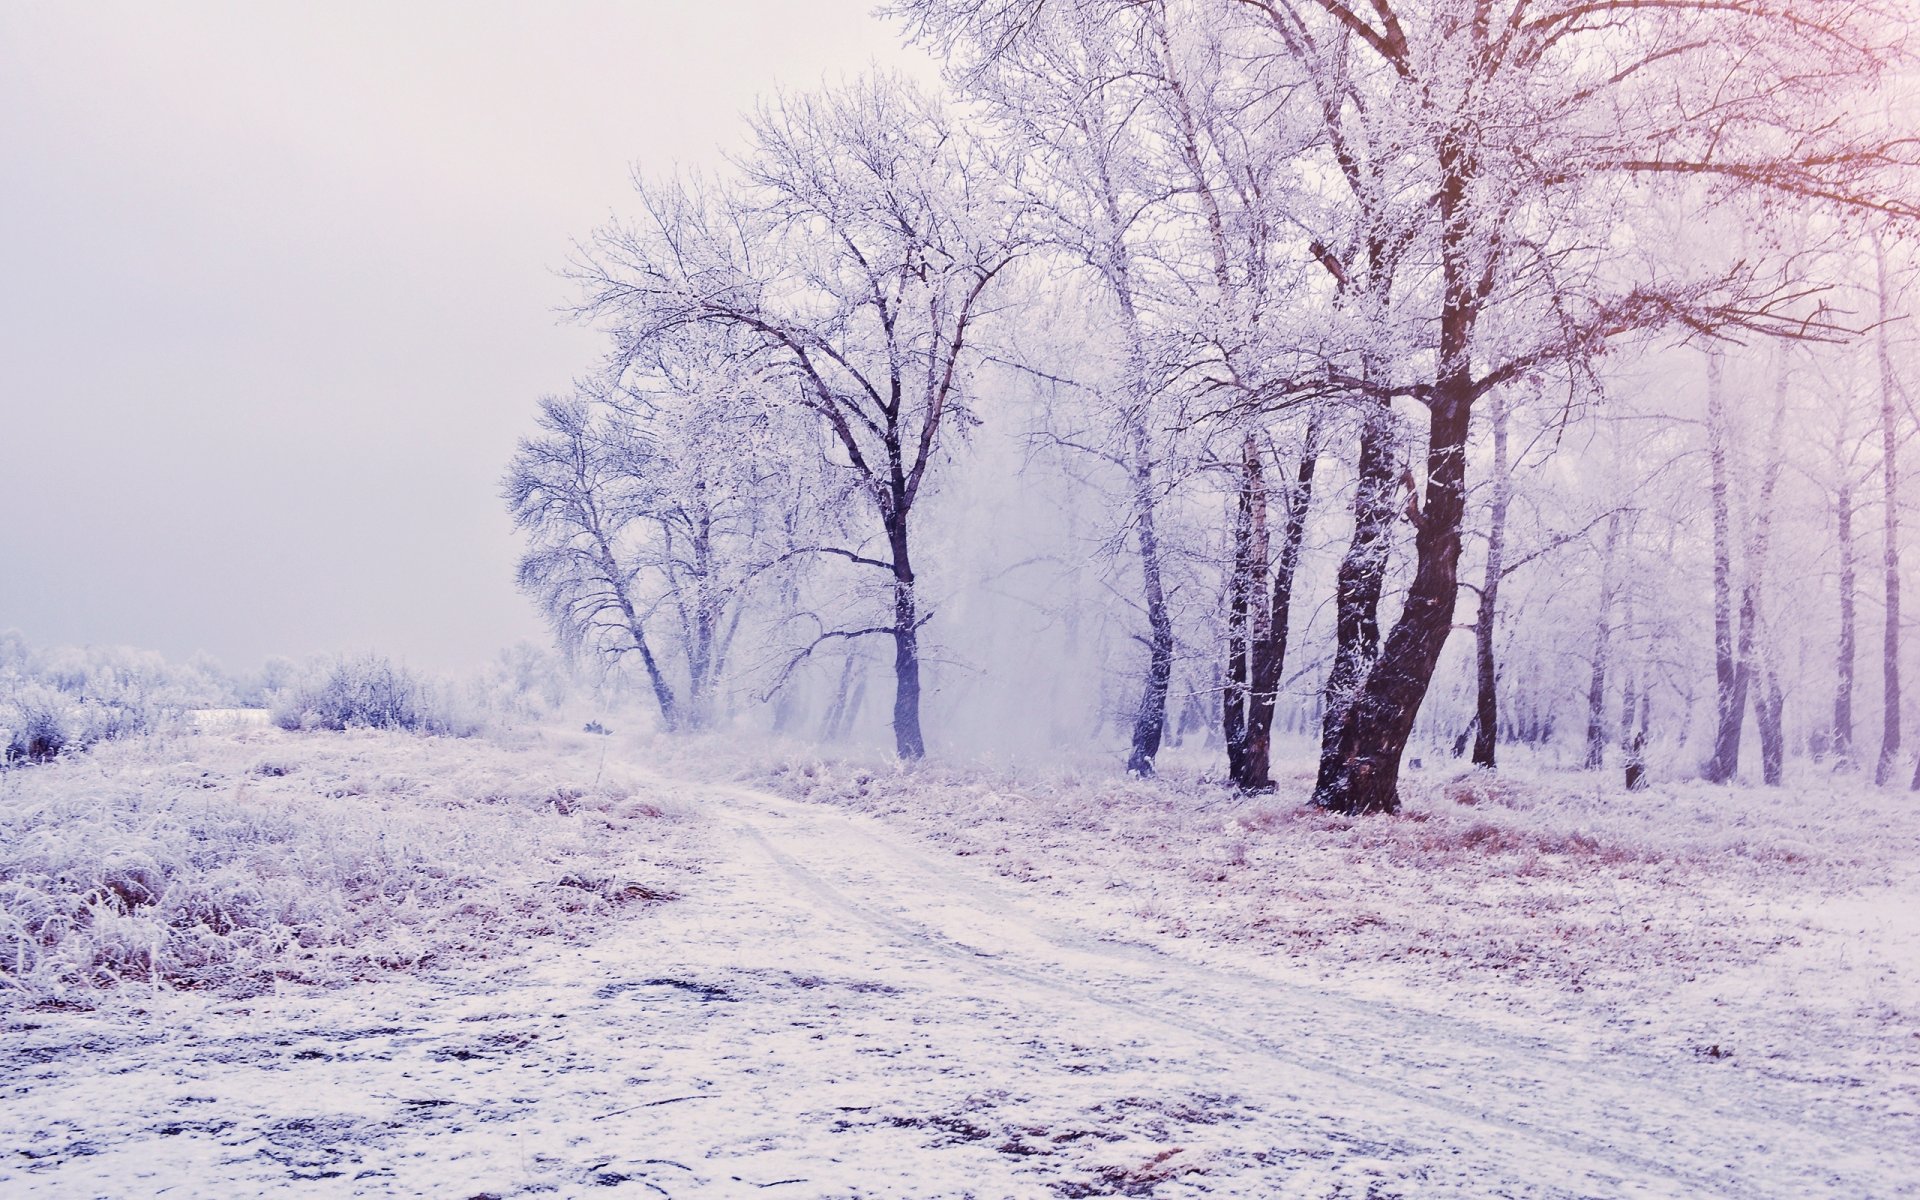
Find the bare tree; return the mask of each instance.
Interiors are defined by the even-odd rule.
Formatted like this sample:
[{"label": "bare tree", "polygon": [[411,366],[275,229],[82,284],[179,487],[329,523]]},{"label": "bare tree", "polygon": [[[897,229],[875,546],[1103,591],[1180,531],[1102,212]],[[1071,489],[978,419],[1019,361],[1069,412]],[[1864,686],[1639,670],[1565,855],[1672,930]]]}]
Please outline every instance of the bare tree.
[{"label": "bare tree", "polygon": [[533,543],[519,563],[518,582],[543,610],[562,645],[573,649],[588,646],[614,659],[630,652],[639,656],[658,706],[663,727],[673,731],[681,726],[681,705],[650,642],[636,583],[641,570],[629,555],[632,529],[644,519],[629,497],[632,460],[610,453],[608,436],[590,394],[542,399],[539,423],[543,436],[523,440],[508,470],[503,491],[516,525]]},{"label": "bare tree", "polygon": [[586,291],[585,313],[613,323],[629,346],[664,328],[703,322],[729,327],[750,338],[771,390],[817,419],[827,436],[821,447],[831,465],[850,476],[874,520],[872,540],[811,549],[885,575],[889,613],[882,624],[824,630],[812,643],[880,635],[894,643],[894,735],[899,756],[915,760],[926,752],[921,720],[923,610],[912,546],[912,517],[948,438],[971,419],[966,401],[973,334],[988,305],[990,287],[1019,254],[1018,211],[1006,203],[969,142],[936,101],[895,80],[873,77],[843,92],[781,100],[758,116],[754,150],[740,163],[742,182],[728,192],[697,198],[684,186],[642,188],[648,226],[609,227],[587,248],[576,272]]}]

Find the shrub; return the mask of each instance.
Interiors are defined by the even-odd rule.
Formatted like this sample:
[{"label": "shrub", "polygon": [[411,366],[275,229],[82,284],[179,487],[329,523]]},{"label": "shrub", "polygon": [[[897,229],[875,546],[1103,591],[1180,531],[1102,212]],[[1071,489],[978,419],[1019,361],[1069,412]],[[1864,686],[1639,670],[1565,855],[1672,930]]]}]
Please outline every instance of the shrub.
[{"label": "shrub", "polygon": [[158,724],[163,714],[151,705],[73,696],[52,687],[15,677],[0,684],[0,764],[45,763],[65,753],[80,752],[103,740],[147,732]]},{"label": "shrub", "polygon": [[395,730],[445,736],[469,736],[478,731],[479,721],[458,711],[444,689],[422,681],[411,672],[383,657],[369,654],[358,658],[337,660],[323,675],[280,692],[271,712],[274,723],[286,730],[315,729],[338,731],[363,728]]}]

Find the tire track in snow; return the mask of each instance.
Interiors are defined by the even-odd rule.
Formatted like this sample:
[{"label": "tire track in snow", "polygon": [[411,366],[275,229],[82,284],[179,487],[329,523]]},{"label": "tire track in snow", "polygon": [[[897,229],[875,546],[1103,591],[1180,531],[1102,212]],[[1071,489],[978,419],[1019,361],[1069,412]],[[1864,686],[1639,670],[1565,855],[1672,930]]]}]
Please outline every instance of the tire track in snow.
[{"label": "tire track in snow", "polygon": [[[1839,1134],[1740,1095],[1744,1113],[1667,1077],[1566,1060],[1539,1039],[1509,1039],[1471,1023],[1178,960],[1147,946],[1099,941],[1023,911],[992,886],[929,858],[867,818],[745,789],[712,789],[740,832],[794,883],[833,907],[915,948],[939,953],[968,970],[1013,980],[1080,1004],[1138,1017],[1227,1050],[1291,1067],[1371,1098],[1369,1118],[1398,1117],[1436,1148],[1466,1148],[1522,1168],[1514,1176],[1536,1182],[1547,1163],[1574,1189],[1653,1196],[1913,1195],[1911,1185],[1888,1183],[1872,1153]],[[1229,1013],[1258,1014],[1266,1027],[1283,1026],[1284,1036],[1233,1028]],[[1538,1153],[1516,1154],[1516,1140]]]}]

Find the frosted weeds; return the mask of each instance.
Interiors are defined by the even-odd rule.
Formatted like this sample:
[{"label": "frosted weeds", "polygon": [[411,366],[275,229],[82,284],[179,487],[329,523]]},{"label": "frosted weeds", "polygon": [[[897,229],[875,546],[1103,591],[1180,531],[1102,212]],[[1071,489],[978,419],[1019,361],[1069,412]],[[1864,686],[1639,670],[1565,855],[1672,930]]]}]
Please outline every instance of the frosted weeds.
[{"label": "frosted weeds", "polygon": [[231,726],[204,736],[107,743],[90,755],[0,776],[0,1003],[88,1002],[97,988],[129,983],[254,992],[283,980],[331,983],[505,951],[527,937],[584,935],[615,908],[669,894],[677,870],[631,858],[651,847],[669,854],[680,838],[655,804],[635,798],[622,777],[595,771],[596,759],[368,732],[312,737]]},{"label": "frosted weeds", "polygon": [[[619,739],[531,739],[521,745],[231,730],[195,740],[134,744],[0,784],[9,813],[118,787],[230,813],[220,862],[189,864],[212,880],[267,845],[309,848],[288,872],[336,896],[357,862],[371,881],[344,910],[386,923],[339,947],[325,988],[279,975],[258,995],[126,985],[77,993],[96,1007],[17,1007],[0,1058],[0,1191],[13,1195],[268,1195],[296,1186],[317,1196],[635,1195],[878,1197],[1724,1197],[1915,1194],[1920,1175],[1910,1147],[1912,954],[1910,849],[1894,803],[1856,797],[1857,820],[1789,819],[1782,799],[1680,788],[1658,803],[1569,794],[1551,780],[1422,794],[1401,820],[1340,821],[1271,799],[1244,803],[1193,777],[1153,783],[794,760],[758,771],[834,805],[654,778],[623,768]],[[141,892],[182,887],[181,851],[121,803],[141,854],[88,867],[87,887],[124,891],[128,920],[151,914]],[[626,759],[705,781],[727,774],[716,743],[627,744]],[[641,910],[614,897],[666,883],[681,899]],[[325,800],[286,837],[271,815],[301,812],[301,796]],[[402,885],[438,904],[433,919],[409,920]],[[1538,935],[1565,925],[1587,961]],[[433,899],[457,861],[463,896]],[[1758,827],[1787,826],[1791,855]],[[412,937],[427,953],[379,958]]]}]

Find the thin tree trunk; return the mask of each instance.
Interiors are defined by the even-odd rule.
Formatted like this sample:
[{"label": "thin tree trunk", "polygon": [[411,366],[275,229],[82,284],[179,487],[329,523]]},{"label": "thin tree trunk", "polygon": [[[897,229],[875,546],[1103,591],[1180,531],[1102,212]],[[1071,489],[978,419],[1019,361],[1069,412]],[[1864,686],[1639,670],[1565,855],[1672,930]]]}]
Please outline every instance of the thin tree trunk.
[{"label": "thin tree trunk", "polygon": [[1612,629],[1611,620],[1616,588],[1615,563],[1624,515],[1617,511],[1609,516],[1601,563],[1601,582],[1588,693],[1588,712],[1585,769],[1596,770],[1603,766],[1608,738],[1605,712]]},{"label": "thin tree trunk", "polygon": [[1511,495],[1507,411],[1503,394],[1497,389],[1489,398],[1494,460],[1485,570],[1475,628],[1476,654],[1476,708],[1473,764],[1492,771],[1496,766],[1496,747],[1498,722],[1497,675],[1494,642],[1498,609],[1498,595],[1504,568],[1504,542]]},{"label": "thin tree trunk", "polygon": [[1265,599],[1269,552],[1266,523],[1266,497],[1260,450],[1251,432],[1243,440],[1240,484],[1234,530],[1234,552],[1228,590],[1227,686],[1223,704],[1223,726],[1231,780],[1242,789],[1255,786],[1250,748],[1252,693],[1258,650],[1268,638],[1270,618]]},{"label": "thin tree trunk", "polygon": [[[1134,304],[1124,257],[1126,248],[1117,242],[1109,251],[1114,260],[1109,269],[1129,339],[1129,400],[1126,418],[1131,452],[1132,504],[1141,564],[1143,593],[1148,626],[1148,665],[1132,730],[1127,770],[1137,776],[1151,776],[1167,723],[1167,699],[1174,653],[1174,633],[1163,581],[1162,554],[1158,538],[1152,435],[1146,417],[1148,390],[1143,346],[1144,336]],[[1118,222],[1117,207],[1110,218]]]},{"label": "thin tree trunk", "polygon": [[1740,625],[1736,630],[1732,573],[1732,538],[1729,481],[1731,471],[1729,437],[1722,380],[1722,362],[1718,351],[1708,352],[1707,410],[1710,460],[1714,559],[1713,570],[1717,720],[1714,750],[1702,773],[1706,779],[1717,784],[1730,781],[1737,772],[1748,679],[1746,665],[1751,616],[1743,599]]},{"label": "thin tree trunk", "polygon": [[1836,500],[1836,540],[1840,554],[1839,575],[1839,632],[1836,659],[1832,752],[1839,767],[1851,767],[1854,755],[1854,726],[1853,705],[1857,652],[1857,556],[1853,533],[1854,497],[1851,478],[1843,478]]},{"label": "thin tree trunk", "polygon": [[1304,444],[1295,475],[1285,494],[1285,514],[1280,549],[1275,565],[1268,615],[1268,635],[1264,642],[1255,641],[1253,649],[1246,780],[1242,786],[1262,790],[1271,788],[1271,733],[1280,680],[1284,672],[1288,647],[1292,595],[1312,499],[1319,449],[1321,419],[1318,411],[1309,418]]},{"label": "thin tree trunk", "polygon": [[1769,566],[1774,496],[1782,468],[1782,442],[1786,417],[1789,378],[1785,353],[1779,352],[1774,405],[1767,437],[1765,460],[1755,508],[1751,515],[1743,618],[1749,625],[1741,633],[1748,650],[1743,666],[1760,686],[1754,700],[1756,727],[1759,735],[1764,785],[1776,787],[1782,785],[1785,748],[1783,726],[1784,699],[1779,682],[1777,649],[1766,613],[1766,579]]},{"label": "thin tree trunk", "polygon": [[1885,785],[1901,749],[1901,692],[1899,667],[1900,633],[1900,582],[1898,522],[1898,448],[1894,382],[1892,372],[1888,327],[1890,304],[1884,247],[1876,237],[1875,246],[1879,306],[1878,361],[1880,379],[1883,501],[1883,563],[1885,598],[1885,618],[1883,636],[1883,724],[1881,745],[1875,772],[1875,785]]},{"label": "thin tree trunk", "polygon": [[850,651],[843,659],[843,665],[833,697],[822,719],[819,740],[826,744],[840,740],[842,720],[846,710],[854,674],[856,656]]},{"label": "thin tree trunk", "polygon": [[[1137,449],[1135,461],[1134,504],[1149,635],[1147,672],[1133,727],[1127,771],[1143,777],[1152,775],[1166,724],[1166,711],[1174,648],[1173,627],[1163,585],[1161,557],[1157,531],[1150,457]],[[1137,445],[1146,441],[1143,431],[1136,439]]]},{"label": "thin tree trunk", "polygon": [[680,711],[673,691],[657,661],[645,636],[644,626],[622,581],[622,576],[606,537],[596,528],[593,533],[599,552],[602,573],[612,588],[627,631],[634,644],[633,648],[639,653],[660,710],[662,726],[668,733],[680,729]]}]

